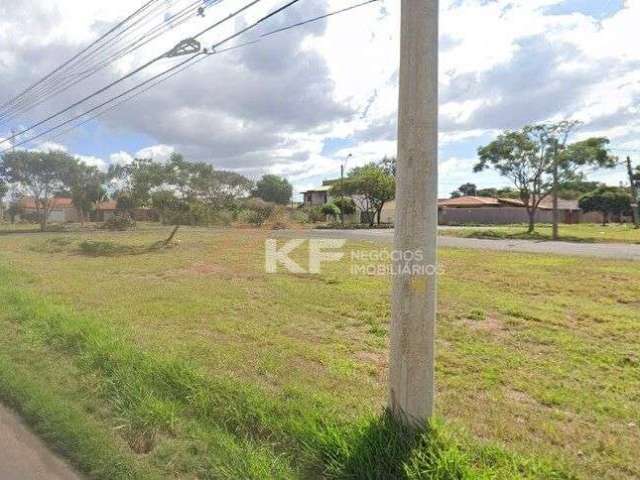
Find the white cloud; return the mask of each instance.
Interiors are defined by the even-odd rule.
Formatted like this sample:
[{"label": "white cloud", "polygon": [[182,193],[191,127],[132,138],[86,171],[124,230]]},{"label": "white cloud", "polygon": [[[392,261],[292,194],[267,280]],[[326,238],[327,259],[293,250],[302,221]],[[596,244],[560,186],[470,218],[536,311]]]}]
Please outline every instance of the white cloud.
[{"label": "white cloud", "polygon": [[132,163],[134,159],[133,155],[123,151],[111,154],[109,160],[110,160],[110,164],[123,166]]},{"label": "white cloud", "polygon": [[170,158],[171,154],[175,152],[175,148],[171,146],[167,145],[157,144],[159,145],[153,145],[142,149],[138,151],[135,155],[136,159],[137,158],[151,159],[158,162],[165,162]]},{"label": "white cloud", "polygon": [[100,158],[94,156],[76,155],[79,160],[86,165],[96,167],[100,170],[104,172],[108,169],[108,163],[104,160]]},{"label": "white cloud", "polygon": [[[336,176],[342,157],[353,152],[353,166],[395,154],[400,1],[387,0],[313,26],[280,35],[252,47],[212,58],[100,119],[100,126],[115,137],[141,135],[155,143],[137,152],[116,151],[104,163],[127,164],[135,156],[165,161],[173,151],[180,151],[190,159],[210,162],[220,168],[235,169],[253,177],[268,171],[290,176],[298,187],[311,186],[324,177]],[[637,26],[640,22],[640,0],[626,0],[624,9],[601,21],[583,14],[551,15],[546,9],[564,3],[560,0],[442,0],[441,5],[441,109],[442,189],[446,194],[455,182],[502,183],[494,174],[472,174],[475,146],[501,129],[552,118],[576,117],[586,121],[579,135],[609,135],[616,144],[637,145],[640,132],[637,107],[640,96],[640,50],[636,49]],[[0,0],[0,100],[45,73],[132,9],[131,0],[97,2],[27,0],[21,9],[9,8],[9,0]],[[236,8],[235,2],[223,2],[204,19],[194,20],[121,62],[111,72],[95,79],[95,88],[145,60],[158,51]],[[346,6],[344,0],[317,0],[291,10],[286,21],[275,19],[266,29]],[[277,0],[267,0],[243,19],[245,23],[279,4]],[[216,38],[232,32],[240,23],[229,22]],[[339,148],[327,151],[328,139],[338,139]],[[89,147],[85,153],[99,164],[101,153],[93,157]],[[59,99],[60,107],[73,96]]]}]

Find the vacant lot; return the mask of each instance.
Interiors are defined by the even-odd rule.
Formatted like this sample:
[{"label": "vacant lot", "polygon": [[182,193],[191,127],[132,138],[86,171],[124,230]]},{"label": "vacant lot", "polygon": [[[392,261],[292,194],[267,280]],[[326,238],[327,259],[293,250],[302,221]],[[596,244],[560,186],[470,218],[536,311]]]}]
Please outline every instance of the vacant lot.
[{"label": "vacant lot", "polygon": [[[595,224],[579,224],[575,225],[560,225],[560,232],[561,240],[574,242],[601,243],[623,243],[640,244],[640,229],[635,229],[632,224],[610,224],[606,226]],[[527,227],[520,225],[511,225],[509,226],[477,227],[470,227],[441,230],[441,235],[476,238],[551,240],[552,236],[552,227],[548,225],[540,225],[536,227],[536,231],[532,234],[527,233]]]},{"label": "vacant lot", "polygon": [[[445,422],[427,437],[401,440],[379,414],[385,401],[389,278],[351,275],[351,256],[313,276],[264,273],[264,241],[269,231],[182,229],[174,249],[147,248],[168,235],[168,229],[151,228],[135,233],[0,235],[0,399],[16,407],[46,438],[79,467],[99,478],[433,478],[575,478],[630,479],[640,477],[637,455],[640,446],[640,272],[634,263],[459,250],[442,250],[438,352],[438,416]],[[380,247],[353,243],[347,249],[369,250]],[[303,265],[303,250],[296,255]]]}]

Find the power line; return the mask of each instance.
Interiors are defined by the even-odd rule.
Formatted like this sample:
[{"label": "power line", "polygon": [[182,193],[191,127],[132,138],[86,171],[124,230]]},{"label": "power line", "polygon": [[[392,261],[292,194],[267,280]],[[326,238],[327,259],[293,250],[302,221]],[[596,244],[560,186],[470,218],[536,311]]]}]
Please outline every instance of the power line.
[{"label": "power line", "polygon": [[[332,12],[284,27],[264,33],[256,40],[225,49],[198,53],[186,60],[109,100],[89,110],[32,138],[26,140],[16,145],[21,146],[73,122],[106,106],[104,110],[98,112],[52,138],[56,139],[74,130],[111,111],[160,84],[165,82],[187,69],[192,67],[209,57],[247,46],[253,45],[260,41],[276,34],[280,33],[330,17],[379,1],[380,0],[369,0],[353,6]],[[254,23],[247,29],[254,28],[267,19],[272,17],[276,12],[272,13]],[[237,36],[237,34],[215,44],[219,46]],[[290,2],[290,6],[297,2]],[[280,9],[275,12],[283,11]],[[141,87],[147,87],[140,90]],[[112,105],[108,105],[115,101]]]},{"label": "power line", "polygon": [[[173,48],[154,58],[120,78],[99,89],[59,111],[18,132],[17,135],[22,135],[66,113],[90,99],[101,94],[124,81],[149,67],[162,59],[196,52],[201,50],[201,46],[195,39],[195,37],[191,37],[180,42]],[[262,0],[253,0],[253,1],[219,21],[210,26],[206,31],[213,29],[232,19]],[[301,0],[293,0],[286,5],[264,17],[254,24],[241,30],[241,34],[256,26],[266,19],[296,3]],[[220,45],[229,41],[239,34],[234,34],[215,45]],[[8,139],[0,141],[0,144],[8,142]],[[198,36],[203,34],[204,31],[198,34]]]},{"label": "power line", "polygon": [[[92,76],[112,63],[142,47],[161,36],[169,30],[175,28],[198,15],[204,15],[205,10],[215,4],[219,4],[222,0],[207,0],[203,5],[203,0],[196,0],[168,18],[162,19],[160,23],[137,37],[129,45],[119,46],[117,42],[112,45],[93,51],[60,74],[66,75],[51,86],[47,82],[31,94],[35,96],[33,100],[23,99],[14,105],[12,109],[2,115],[6,117],[22,114],[36,107],[51,98]],[[94,62],[96,55],[104,55],[106,50],[107,58]],[[137,34],[140,30],[129,33]],[[123,40],[127,39],[126,35]]]},{"label": "power line", "polygon": [[[24,103],[30,94],[33,95],[34,90],[46,88],[55,81],[55,75],[70,67],[77,62],[82,61],[82,57],[93,49],[101,47],[101,43],[105,41],[115,32],[137,16],[141,14],[159,0],[150,0],[149,2],[112,28],[106,33],[79,52],[71,58],[55,69],[38,81],[33,84],[16,97],[2,105],[0,109],[11,108],[18,104]],[[3,112],[3,116],[7,116],[7,112]],[[150,13],[147,11],[142,18]],[[132,27],[128,26],[125,31]]]},{"label": "power line", "polygon": [[17,96],[0,106],[0,109],[6,108],[7,104],[12,102],[17,98],[22,96],[32,90],[36,86],[49,78],[74,61],[97,44],[137,15],[142,12],[151,5],[160,0],[149,0],[149,1],[125,19],[116,25],[103,35],[79,52],[74,56],[52,71],[44,77],[30,86]]}]

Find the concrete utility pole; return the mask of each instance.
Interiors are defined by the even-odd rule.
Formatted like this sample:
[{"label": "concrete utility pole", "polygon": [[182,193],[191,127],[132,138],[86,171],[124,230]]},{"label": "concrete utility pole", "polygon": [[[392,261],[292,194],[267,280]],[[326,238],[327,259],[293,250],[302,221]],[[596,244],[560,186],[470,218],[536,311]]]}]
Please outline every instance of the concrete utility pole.
[{"label": "concrete utility pole", "polygon": [[559,199],[558,200],[559,192],[559,170],[558,147],[558,140],[554,139],[553,166],[553,175],[552,198],[552,240],[556,241],[559,240],[559,211],[558,207]]},{"label": "concrete utility pole", "polygon": [[640,228],[640,193],[638,190],[638,182],[634,174],[630,156],[626,156],[626,163],[631,187],[631,191],[633,199],[633,203],[632,207],[634,224],[635,228]]},{"label": "concrete utility pole", "polygon": [[[415,426],[425,426],[424,422],[433,415],[435,391],[434,375],[436,308],[436,276],[427,274],[429,268],[435,268],[437,261],[436,249],[438,220],[437,203],[438,109],[438,0],[401,0],[401,43],[396,204],[396,214],[394,248],[396,254],[421,254],[424,258],[411,261],[395,257],[392,302],[390,373],[390,409],[397,418]],[[426,269],[417,273],[402,271],[406,266]]]},{"label": "concrete utility pole", "polygon": [[344,205],[345,200],[344,191],[344,177],[346,164],[352,156],[350,152],[345,160],[341,164],[341,187],[340,185],[341,193],[341,203],[340,207],[341,213],[341,223],[344,228],[345,222],[344,211],[345,203]]}]

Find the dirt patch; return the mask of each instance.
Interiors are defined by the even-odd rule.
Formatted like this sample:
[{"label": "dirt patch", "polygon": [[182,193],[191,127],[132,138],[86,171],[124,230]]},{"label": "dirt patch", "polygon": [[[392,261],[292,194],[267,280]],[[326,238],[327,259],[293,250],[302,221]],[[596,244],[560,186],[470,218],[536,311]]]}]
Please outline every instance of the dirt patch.
[{"label": "dirt patch", "polygon": [[358,361],[372,367],[371,374],[379,381],[385,381],[388,372],[389,360],[388,353],[367,351],[360,351],[355,353],[355,356]]},{"label": "dirt patch", "polygon": [[202,275],[225,274],[229,275],[234,273],[231,270],[225,267],[220,265],[210,264],[194,264],[189,267],[183,270],[182,272],[187,274],[196,275]]},{"label": "dirt patch", "polygon": [[508,331],[504,323],[495,317],[491,316],[487,316],[485,319],[480,321],[467,319],[463,320],[463,324],[469,328],[474,331],[483,332],[487,333],[494,336],[501,336],[505,335]]},{"label": "dirt patch", "polygon": [[225,279],[241,278],[247,280],[254,280],[261,276],[257,274],[235,270],[224,265],[204,263],[195,263],[184,268],[176,269],[163,272],[158,275],[164,278],[172,278],[188,276],[205,276],[213,276]]}]

